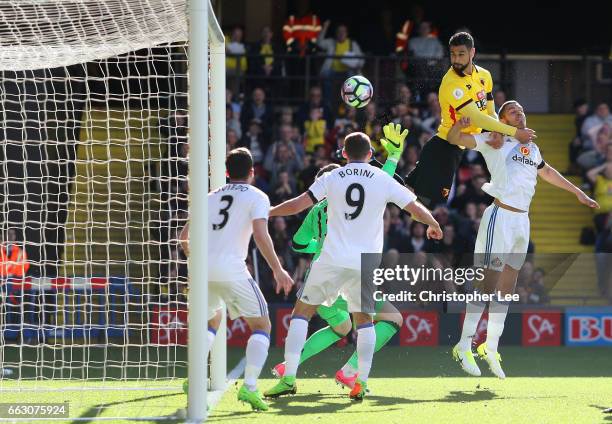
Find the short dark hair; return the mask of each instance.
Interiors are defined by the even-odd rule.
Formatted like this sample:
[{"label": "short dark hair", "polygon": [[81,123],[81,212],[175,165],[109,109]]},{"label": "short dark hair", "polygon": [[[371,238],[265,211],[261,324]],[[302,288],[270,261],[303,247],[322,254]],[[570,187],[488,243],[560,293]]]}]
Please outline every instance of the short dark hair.
[{"label": "short dark hair", "polygon": [[465,46],[469,49],[474,48],[474,39],[469,33],[465,32],[458,32],[451,37],[449,41],[449,46]]},{"label": "short dark hair", "polygon": [[249,176],[250,171],[253,167],[253,159],[250,152],[247,148],[241,147],[230,151],[226,159],[226,166],[230,179],[240,180],[245,179]]},{"label": "short dark hair", "polygon": [[320,168],[315,177],[315,178],[319,178],[320,176],[337,168],[340,168],[340,165],[333,163]]},{"label": "short dark hair", "polygon": [[498,115],[500,119],[503,118],[504,114],[505,114],[506,110],[510,105],[514,104],[519,105],[519,103],[515,100],[509,100],[507,101],[501,105]]},{"label": "short dark hair", "polygon": [[349,160],[359,160],[365,158],[367,154],[371,149],[370,139],[367,135],[361,132],[354,132],[347,135],[344,140],[344,150]]}]

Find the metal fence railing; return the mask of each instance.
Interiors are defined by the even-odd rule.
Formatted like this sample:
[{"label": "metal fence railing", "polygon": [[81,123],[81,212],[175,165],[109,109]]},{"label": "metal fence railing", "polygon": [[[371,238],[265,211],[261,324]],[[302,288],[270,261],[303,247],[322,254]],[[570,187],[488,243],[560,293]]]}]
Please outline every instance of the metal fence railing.
[{"label": "metal fence railing", "polygon": [[[505,91],[509,97],[516,97],[529,104],[534,112],[569,113],[575,100],[581,98],[590,103],[609,100],[612,96],[612,62],[609,58],[587,55],[549,55],[484,54],[476,56],[476,63],[490,70],[494,79],[495,89]],[[320,71],[325,59],[341,59],[341,56],[306,55],[302,56],[284,54],[270,55],[228,55],[227,60],[238,66],[228,66],[228,88],[237,93],[249,94],[254,87],[261,86],[267,89],[271,101],[278,105],[297,105],[307,97],[310,87],[319,85],[332,90],[327,94],[332,102],[338,102],[337,90],[345,77],[357,70],[323,76]],[[410,86],[415,103],[424,102],[428,92],[437,91],[441,78],[449,67],[448,58],[434,59],[399,56],[364,55],[355,59],[363,59],[363,66],[358,70],[374,84],[377,102],[385,106],[396,101],[397,84],[404,83]],[[264,60],[272,58],[272,73],[267,75],[262,72]]]}]

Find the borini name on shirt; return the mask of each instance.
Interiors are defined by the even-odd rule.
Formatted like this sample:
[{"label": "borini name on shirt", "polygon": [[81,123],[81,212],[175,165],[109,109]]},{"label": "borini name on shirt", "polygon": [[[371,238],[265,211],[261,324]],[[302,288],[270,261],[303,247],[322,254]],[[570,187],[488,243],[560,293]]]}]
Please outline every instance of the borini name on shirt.
[{"label": "borini name on shirt", "polygon": [[373,178],[374,174],[372,171],[368,171],[367,169],[355,168],[346,168],[341,171],[339,171],[339,175],[342,179],[346,176],[362,176],[368,178]]}]

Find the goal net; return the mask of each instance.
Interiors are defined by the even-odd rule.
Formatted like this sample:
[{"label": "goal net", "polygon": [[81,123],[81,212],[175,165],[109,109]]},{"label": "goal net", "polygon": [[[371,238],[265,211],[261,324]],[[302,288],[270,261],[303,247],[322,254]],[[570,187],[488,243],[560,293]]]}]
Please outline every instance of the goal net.
[{"label": "goal net", "polygon": [[[0,402],[69,402],[70,420],[115,419],[122,417],[153,418],[168,416],[186,403],[181,384],[187,376],[187,262],[177,238],[188,217],[189,191],[187,160],[189,155],[188,128],[188,6],[186,0],[11,0],[0,2],[0,39],[1,195],[0,342]],[[21,419],[32,421],[38,417],[22,415]]]}]

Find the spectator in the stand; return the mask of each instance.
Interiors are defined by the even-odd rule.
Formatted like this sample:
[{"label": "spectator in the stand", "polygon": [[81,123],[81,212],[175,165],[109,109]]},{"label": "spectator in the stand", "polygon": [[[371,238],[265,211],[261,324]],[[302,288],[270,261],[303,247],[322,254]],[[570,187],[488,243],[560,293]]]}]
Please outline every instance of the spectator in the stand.
[{"label": "spectator in the stand", "polygon": [[409,40],[409,52],[415,59],[409,59],[410,66],[406,68],[409,78],[413,78],[420,83],[415,88],[419,97],[426,93],[437,89],[443,69],[446,63],[443,59],[445,54],[445,49],[435,33],[432,30],[431,23],[425,21],[420,23],[419,28],[419,35]]},{"label": "spectator in the stand", "polygon": [[239,139],[242,137],[242,129],[240,121],[236,116],[230,103],[226,104],[226,128],[235,131]]},{"label": "spectator in the stand", "polygon": [[412,92],[408,85],[404,83],[399,83],[396,88],[396,96],[395,103],[401,103],[405,104],[408,108],[408,113],[414,116],[419,116],[420,111],[418,107],[413,104],[414,100],[412,94]]},{"label": "spectator in the stand", "polygon": [[274,204],[279,204],[285,201],[294,197],[296,192],[296,184],[295,179],[290,177],[287,171],[281,171],[278,176],[277,184],[272,188],[272,199]]},{"label": "spectator in the stand", "polygon": [[438,93],[432,91],[427,94],[426,101],[427,107],[421,111],[420,115],[420,119],[424,121],[424,120],[439,113],[440,107],[439,99],[438,97]]},{"label": "spectator in the stand", "polygon": [[323,97],[328,102],[332,97],[334,83],[340,83],[349,76],[358,72],[364,64],[363,54],[359,45],[356,41],[349,38],[347,25],[339,24],[336,29],[335,38],[326,38],[327,31],[330,25],[330,20],[324,22],[322,30],[319,34],[317,42],[319,46],[327,56],[338,56],[334,58],[327,57],[323,64],[320,72],[323,82]]},{"label": "spectator in the stand", "polygon": [[406,148],[412,146],[416,148],[420,151],[421,145],[419,140],[421,133],[421,129],[419,125],[415,124],[415,119],[411,114],[407,114],[402,117],[400,123],[403,129],[408,129],[409,132],[405,140],[405,144]]},{"label": "spectator in the stand", "polygon": [[404,161],[402,164],[402,170],[401,175],[406,175],[410,173],[416,166],[418,159],[419,153],[419,149],[417,145],[411,144],[406,147],[403,155]]},{"label": "spectator in the stand", "polygon": [[254,89],[250,100],[243,105],[241,113],[241,120],[243,133],[248,131],[248,127],[253,119],[259,119],[262,125],[263,137],[268,139],[271,138],[273,128],[274,118],[273,108],[266,100],[266,95],[263,89],[258,87]]},{"label": "spectator in the stand", "polygon": [[495,111],[498,112],[502,105],[507,101],[507,97],[505,92],[501,90],[496,90],[493,96],[494,98]]},{"label": "spectator in the stand", "polygon": [[458,238],[454,225],[448,224],[443,227],[443,239],[438,243],[432,243],[428,252],[441,254],[446,256],[446,263],[453,264],[458,257],[463,253],[465,253],[465,246]]},{"label": "spectator in the stand", "polygon": [[588,116],[589,110],[589,106],[585,99],[579,99],[574,102],[574,107],[575,115],[574,122],[576,131],[575,135],[580,137],[581,133],[582,127],[584,123]]},{"label": "spectator in the stand", "polygon": [[426,234],[426,229],[425,225],[417,221],[413,221],[411,226],[410,233],[409,244],[408,249],[409,253],[427,252],[429,247],[430,247],[425,236]]},{"label": "spectator in the stand", "polygon": [[325,138],[327,134],[327,130],[326,121],[324,120],[321,108],[315,107],[311,109],[309,119],[304,122],[304,136],[303,134],[305,152],[309,153],[313,153],[316,147],[325,145]]},{"label": "spectator in the stand", "polygon": [[441,122],[441,110],[439,101],[437,93],[430,93],[428,96],[428,116],[421,121],[421,126],[422,130],[430,134],[430,137],[436,134],[439,126]]},{"label": "spectator in the stand", "polygon": [[545,304],[549,302],[547,291],[544,283],[545,271],[541,268],[536,268],[533,273],[532,278],[528,285],[528,303],[537,304]]},{"label": "spectator in the stand", "polygon": [[600,209],[597,211],[598,213],[595,217],[596,228],[600,233],[603,229],[603,224],[608,213],[612,212],[612,143],[608,143],[606,146],[606,161],[602,164],[593,168],[587,173],[587,177],[594,186],[593,192],[595,199],[600,204]]},{"label": "spectator in the stand", "polygon": [[594,114],[585,119],[581,129],[581,133],[583,142],[583,149],[591,149],[598,133],[602,127],[606,127],[612,130],[612,115],[610,112],[609,106],[604,102],[598,104]]},{"label": "spectator in the stand", "polygon": [[226,104],[232,105],[231,106],[234,117],[239,120],[240,118],[241,108],[241,104],[235,97],[233,92],[228,88],[227,90],[226,88]]},{"label": "spectator in the stand", "polygon": [[[291,125],[287,125],[283,124],[279,128],[278,132],[279,136],[278,140],[270,146],[271,148],[279,144],[286,144],[291,146],[292,150],[295,150],[296,154],[300,160],[304,160],[303,159],[305,153],[302,145],[300,141],[301,140],[301,136],[297,127],[292,127]],[[270,156],[272,156],[270,148],[266,154],[266,161],[271,160]]]},{"label": "spectator in the stand", "polygon": [[580,174],[580,169],[577,163],[577,159],[583,148],[583,142],[581,134],[581,130],[584,122],[588,114],[588,103],[582,99],[574,101],[574,108],[575,114],[574,121],[576,132],[569,146],[569,157],[570,163],[568,173],[573,174]]},{"label": "spectator in the stand", "polygon": [[273,42],[273,32],[269,26],[263,26],[260,40],[250,46],[250,53],[254,56],[249,59],[248,65],[249,69],[249,73],[256,76],[265,78],[273,76],[277,76],[281,74],[281,63],[271,55],[280,53],[280,49]]},{"label": "spectator in the stand", "polygon": [[236,131],[232,129],[228,129],[226,135],[226,151],[228,152],[238,147],[240,147],[239,144],[240,140],[239,139]]},{"label": "spectator in the stand", "polygon": [[608,147],[610,143],[610,133],[607,129],[607,127],[602,127],[596,136],[594,149],[588,150],[580,154],[577,159],[577,163],[584,171],[588,171],[595,167],[602,165],[605,161]]},{"label": "spectator in the stand", "polygon": [[459,210],[463,209],[468,202],[472,202],[478,205],[489,205],[493,200],[493,198],[482,190],[483,183],[486,183],[486,177],[481,175],[477,176],[472,176],[471,180],[464,184],[459,184],[454,198],[451,202],[451,207]]},{"label": "spectator in the stand", "polygon": [[279,126],[286,125],[293,126],[294,122],[293,115],[293,110],[290,106],[286,106],[281,109],[281,112],[279,120]]},{"label": "spectator in the stand", "polygon": [[403,103],[407,105],[411,105],[412,103],[412,93],[409,87],[404,83],[400,83],[397,87],[397,96],[395,100],[398,102]]},{"label": "spectator in the stand", "polygon": [[229,39],[226,43],[226,70],[227,84],[228,88],[234,92],[240,92],[240,82],[247,70],[246,48],[243,41],[243,29],[236,25],[232,30]]},{"label": "spectator in the stand", "polygon": [[269,139],[266,139],[263,135],[261,121],[255,117],[249,124],[248,130],[242,138],[240,142],[240,147],[245,147],[249,149],[253,158],[253,162],[255,165],[263,163],[269,144]]},{"label": "spectator in the stand", "polygon": [[284,264],[284,268],[291,274],[294,270],[294,265],[293,252],[291,248],[291,237],[287,230],[287,223],[284,217],[274,217],[272,220],[272,231],[270,231],[271,236],[275,250],[279,258],[282,258]]},{"label": "spectator in the stand", "polygon": [[0,278],[20,278],[25,276],[30,266],[25,249],[20,246],[17,242],[17,232],[11,228],[6,231],[6,238],[0,246]]},{"label": "spectator in the stand", "polygon": [[416,58],[435,59],[434,63],[444,57],[445,51],[443,46],[436,35],[432,33],[431,23],[424,21],[419,26],[419,36],[409,39],[409,50]]},{"label": "spectator in the stand", "polygon": [[304,130],[304,122],[309,119],[310,111],[314,108],[319,108],[322,110],[323,118],[326,122],[328,128],[332,128],[334,123],[334,118],[329,104],[323,101],[322,89],[318,86],[312,86],[309,91],[309,97],[307,101],[300,106],[296,114],[296,122],[302,131]]},{"label": "spectator in the stand", "polygon": [[[391,215],[396,215],[396,211],[391,207],[389,207],[385,210],[383,224],[384,222],[383,231],[384,240],[383,251],[386,252],[392,249],[399,251],[401,253],[407,253],[411,251],[408,239],[408,235],[402,223],[398,221],[396,217]],[[396,216],[400,216],[398,212]]]},{"label": "spectator in the stand", "polygon": [[365,114],[363,118],[363,124],[359,127],[363,128],[363,132],[369,135],[372,140],[378,140],[378,138],[373,138],[372,134],[374,131],[374,126],[378,123],[377,112],[377,106],[375,102],[371,101],[364,109]]},{"label": "spectator in the stand", "polygon": [[[279,178],[279,174],[284,171],[288,173],[290,177],[294,179],[295,177],[302,168],[303,163],[301,157],[297,153],[295,147],[295,143],[277,142],[270,147],[263,167],[270,173],[270,182],[272,187],[276,186]],[[295,185],[295,180],[292,181]]]}]

